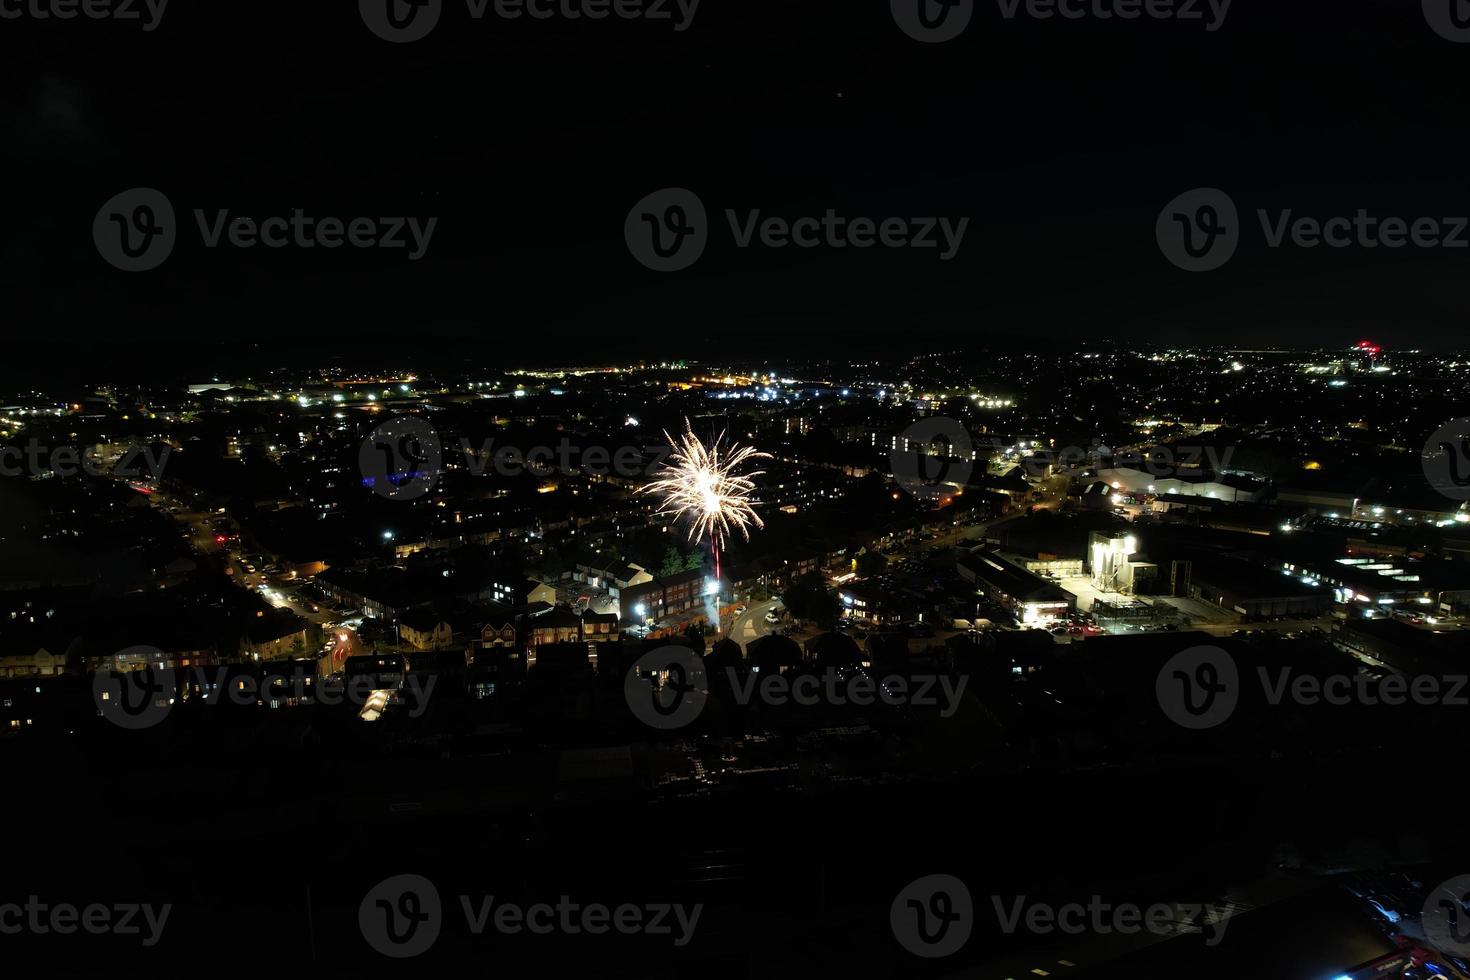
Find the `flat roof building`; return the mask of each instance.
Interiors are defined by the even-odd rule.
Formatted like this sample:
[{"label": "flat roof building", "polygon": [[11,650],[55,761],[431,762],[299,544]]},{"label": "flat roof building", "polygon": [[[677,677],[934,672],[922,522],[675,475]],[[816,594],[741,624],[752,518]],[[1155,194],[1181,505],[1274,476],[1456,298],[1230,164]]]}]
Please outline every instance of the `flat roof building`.
[{"label": "flat roof building", "polygon": [[994,552],[978,549],[962,556],[957,563],[959,576],[971,583],[989,599],[1011,611],[1022,624],[1034,625],[1064,617],[1075,608],[1076,597],[1043,578],[1013,563]]}]

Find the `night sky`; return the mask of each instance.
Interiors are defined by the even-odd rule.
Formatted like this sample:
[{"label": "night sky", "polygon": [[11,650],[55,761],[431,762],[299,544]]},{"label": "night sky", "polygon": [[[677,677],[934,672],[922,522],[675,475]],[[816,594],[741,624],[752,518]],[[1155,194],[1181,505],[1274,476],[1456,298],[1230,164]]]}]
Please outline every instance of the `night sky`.
[{"label": "night sky", "polygon": [[[997,0],[979,0],[969,30],[947,44],[919,44],[898,30],[887,3],[705,1],[683,33],[668,21],[476,21],[454,0],[427,40],[394,46],[369,33],[354,2],[230,4],[173,0],[155,31],[127,22],[0,20],[9,183],[1,265],[9,337],[63,364],[215,360],[222,345],[257,344],[274,353],[462,351],[491,363],[606,361],[638,356],[811,354],[866,349],[898,355],[950,345],[1107,338],[1197,344],[1345,346],[1368,335],[1392,347],[1460,347],[1469,303],[1470,250],[1267,249],[1253,213],[1259,206],[1323,218],[1359,210],[1409,218],[1470,215],[1465,92],[1470,47],[1437,37],[1414,0],[1236,0],[1219,31],[1197,22],[1003,19]],[[300,207],[312,215],[440,218],[426,257],[410,263],[402,251],[203,248],[193,208],[264,218]],[[724,209],[770,214],[971,218],[959,255],[945,263],[934,250],[735,249]],[[1176,194],[1203,185],[1227,190],[1245,217],[1244,243],[1218,272],[1191,275],[1166,262],[1154,240],[1155,217]],[[623,242],[623,221],[636,200],[668,185],[696,190],[714,221],[710,248],[690,270],[660,275],[634,262]],[[180,214],[180,243],[161,269],[128,275],[104,263],[92,242],[92,220],[105,200],[136,185],[162,189]]]}]

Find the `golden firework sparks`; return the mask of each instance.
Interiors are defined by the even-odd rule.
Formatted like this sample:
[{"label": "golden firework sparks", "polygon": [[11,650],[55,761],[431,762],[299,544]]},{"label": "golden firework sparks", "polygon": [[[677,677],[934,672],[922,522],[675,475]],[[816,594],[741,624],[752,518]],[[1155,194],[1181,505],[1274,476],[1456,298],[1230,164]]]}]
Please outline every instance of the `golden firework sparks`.
[{"label": "golden firework sparks", "polygon": [[685,432],[678,441],[664,433],[673,451],[660,478],[644,486],[640,492],[663,494],[663,505],[657,513],[672,515],[675,520],[691,517],[689,540],[705,539],[717,553],[733,528],[748,541],[750,526],[765,527],[752,504],[751,496],[755,489],[753,478],[762,475],[762,470],[740,475],[741,468],[752,461],[770,457],[749,447],[724,444],[726,433],[722,432],[708,447],[694,434],[687,418]]}]

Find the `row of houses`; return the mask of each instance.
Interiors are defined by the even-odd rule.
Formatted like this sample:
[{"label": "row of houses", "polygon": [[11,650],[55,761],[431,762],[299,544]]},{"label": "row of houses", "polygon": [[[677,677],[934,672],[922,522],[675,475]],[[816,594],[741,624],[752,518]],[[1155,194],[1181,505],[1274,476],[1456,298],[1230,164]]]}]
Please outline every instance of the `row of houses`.
[{"label": "row of houses", "polygon": [[450,604],[495,604],[517,607],[539,602],[550,606],[556,603],[556,589],[538,580],[526,578],[506,568],[462,572],[452,566],[422,566],[411,569],[398,566],[341,570],[332,569],[316,577],[316,582],[331,599],[384,622],[401,624],[411,614]]},{"label": "row of houses", "polygon": [[445,612],[431,608],[412,610],[395,623],[395,631],[402,644],[422,652],[464,649],[467,661],[473,662],[482,652],[504,650],[533,656],[536,648],[559,643],[602,643],[617,639],[620,632],[620,620],[616,614],[578,611],[566,606],[537,601],[514,608],[491,604]]},{"label": "row of houses", "polygon": [[111,652],[86,652],[74,644],[42,645],[33,648],[11,645],[0,654],[0,679],[40,679],[78,672],[125,671],[145,668],[171,669],[282,660],[304,656],[308,651],[308,624],[299,618],[289,621],[273,618],[248,627],[239,634],[237,644],[201,640],[196,644],[146,644]]}]

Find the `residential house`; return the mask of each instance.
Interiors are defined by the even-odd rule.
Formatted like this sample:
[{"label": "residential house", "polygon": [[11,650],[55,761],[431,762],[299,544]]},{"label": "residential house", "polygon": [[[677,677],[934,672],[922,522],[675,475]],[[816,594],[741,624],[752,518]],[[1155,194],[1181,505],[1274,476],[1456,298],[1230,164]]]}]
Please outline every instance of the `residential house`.
[{"label": "residential house", "polygon": [[254,618],[247,621],[242,632],[240,647],[242,657],[248,660],[259,661],[289,659],[303,656],[307,654],[306,637],[308,622],[288,610],[275,610],[268,613],[262,610],[257,612]]},{"label": "residential house", "polygon": [[420,651],[428,651],[444,649],[453,643],[453,628],[443,616],[431,611],[413,611],[401,617],[399,621],[399,632],[403,641]]},{"label": "residential house", "polygon": [[577,563],[573,578],[592,587],[606,590],[610,597],[617,601],[623,591],[633,586],[653,582],[653,575],[641,566],[615,559],[591,559]]},{"label": "residential house", "polygon": [[621,619],[639,622],[654,620],[703,607],[705,600],[706,576],[702,569],[694,569],[629,587],[622,591],[619,602]]}]

